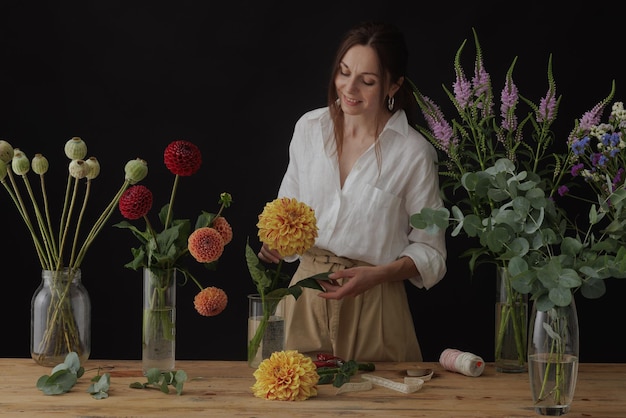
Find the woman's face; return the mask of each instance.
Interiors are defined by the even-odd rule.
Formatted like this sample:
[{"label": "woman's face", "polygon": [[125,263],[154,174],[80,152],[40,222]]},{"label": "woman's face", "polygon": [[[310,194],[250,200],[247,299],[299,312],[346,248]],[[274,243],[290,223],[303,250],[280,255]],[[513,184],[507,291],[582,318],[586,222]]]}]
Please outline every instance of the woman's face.
[{"label": "woman's face", "polygon": [[362,115],[366,114],[375,115],[381,110],[383,83],[383,75],[379,73],[378,59],[374,50],[369,46],[355,45],[346,52],[340,63],[340,67],[335,78],[335,85],[343,112],[348,115]]}]

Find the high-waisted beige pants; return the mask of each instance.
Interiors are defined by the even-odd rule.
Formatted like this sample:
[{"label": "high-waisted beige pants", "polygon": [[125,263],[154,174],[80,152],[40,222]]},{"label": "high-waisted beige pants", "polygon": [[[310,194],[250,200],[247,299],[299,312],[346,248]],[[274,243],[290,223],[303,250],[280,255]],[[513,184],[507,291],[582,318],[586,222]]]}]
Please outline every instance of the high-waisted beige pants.
[{"label": "high-waisted beige pants", "polygon": [[[403,281],[383,283],[355,297],[347,297],[340,300],[328,300],[318,297],[319,290],[304,288],[301,296],[297,300],[289,295],[285,300],[286,349],[294,349],[304,354],[315,357],[316,353],[331,353],[346,360],[354,360],[362,362],[389,361],[422,361],[422,354],[418,343]],[[315,274],[369,264],[336,256],[329,251],[313,248],[305,253],[292,279],[291,284]]]}]

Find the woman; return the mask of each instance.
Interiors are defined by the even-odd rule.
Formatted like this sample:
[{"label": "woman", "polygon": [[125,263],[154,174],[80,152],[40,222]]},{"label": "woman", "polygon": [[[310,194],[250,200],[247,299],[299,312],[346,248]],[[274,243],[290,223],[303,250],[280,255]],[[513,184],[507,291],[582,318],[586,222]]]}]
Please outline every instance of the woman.
[{"label": "woman", "polygon": [[[325,292],[306,289],[298,299],[286,298],[286,348],[309,354],[331,353],[346,360],[369,361],[423,361],[406,295],[404,280],[408,280],[419,288],[428,289],[441,280],[446,270],[445,233],[434,235],[410,227],[409,216],[425,207],[441,208],[435,148],[409,124],[407,116],[415,106],[410,85],[405,78],[408,56],[403,34],[392,25],[368,21],[357,26],[346,34],[338,49],[329,85],[328,106],[305,113],[296,123],[289,151],[290,160],[277,196],[293,197],[314,208],[319,230],[315,246],[300,257],[300,263],[291,283],[321,272],[333,271],[329,281],[319,281]],[[278,263],[280,254],[263,245],[258,256],[262,261]]]}]

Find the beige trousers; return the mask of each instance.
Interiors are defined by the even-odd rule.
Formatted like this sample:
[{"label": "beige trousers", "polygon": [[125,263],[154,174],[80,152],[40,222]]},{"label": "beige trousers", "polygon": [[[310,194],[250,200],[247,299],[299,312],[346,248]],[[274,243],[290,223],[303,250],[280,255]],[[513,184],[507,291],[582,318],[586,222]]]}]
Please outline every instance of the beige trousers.
[{"label": "beige trousers", "polygon": [[[296,300],[292,296],[285,298],[286,349],[294,349],[300,352],[314,357],[318,353],[331,353],[346,360],[354,360],[362,362],[389,361],[422,361],[422,355],[417,339],[403,281],[383,283],[355,297],[347,297],[340,300],[328,300],[318,297],[319,290],[304,288],[302,295]],[[369,264],[336,256],[328,251],[314,248],[305,253],[292,279],[291,284],[315,274]]]}]

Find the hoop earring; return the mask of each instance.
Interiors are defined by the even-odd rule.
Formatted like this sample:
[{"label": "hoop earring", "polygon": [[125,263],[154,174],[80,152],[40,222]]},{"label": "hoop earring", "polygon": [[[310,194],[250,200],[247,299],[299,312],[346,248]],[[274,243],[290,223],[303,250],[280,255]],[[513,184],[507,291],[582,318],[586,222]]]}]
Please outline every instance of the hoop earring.
[{"label": "hoop earring", "polygon": [[395,98],[393,96],[388,98],[387,106],[389,110],[389,111],[393,111],[394,106],[395,102]]}]

